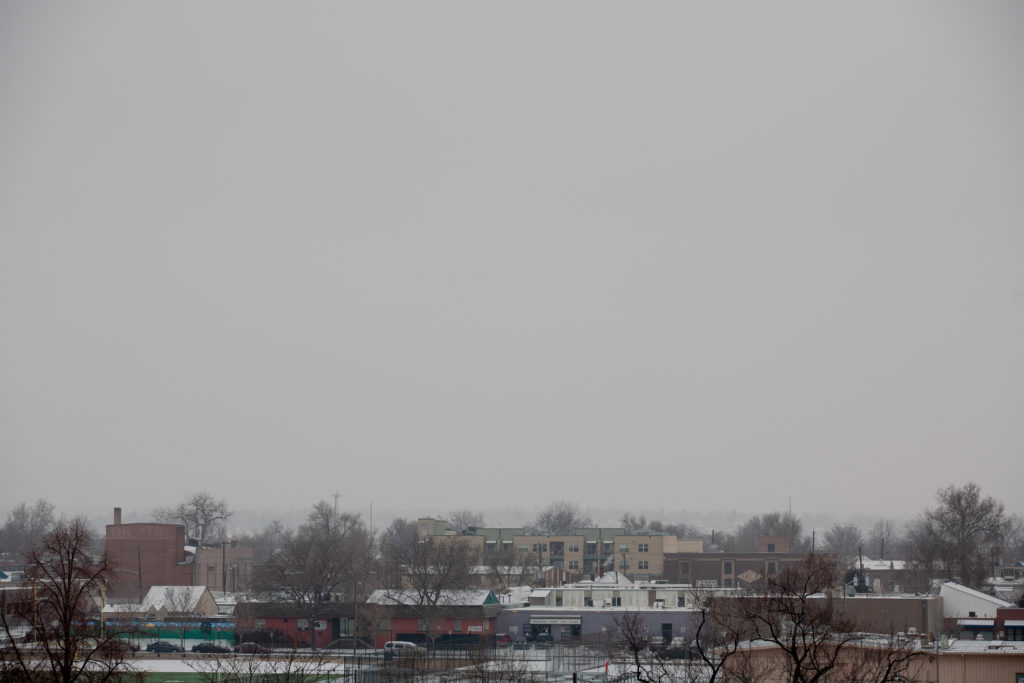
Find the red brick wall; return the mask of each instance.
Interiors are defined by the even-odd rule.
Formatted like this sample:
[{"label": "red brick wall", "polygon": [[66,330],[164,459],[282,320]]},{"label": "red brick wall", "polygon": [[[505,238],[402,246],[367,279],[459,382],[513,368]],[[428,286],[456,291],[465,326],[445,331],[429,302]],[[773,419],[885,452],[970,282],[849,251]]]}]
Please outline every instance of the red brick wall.
[{"label": "red brick wall", "polygon": [[108,593],[113,598],[139,599],[139,567],[141,559],[142,591],[143,595],[152,585],[191,585],[193,566],[181,564],[185,561],[185,535],[183,526],[151,523],[106,525],[106,554],[115,567],[114,577]]}]

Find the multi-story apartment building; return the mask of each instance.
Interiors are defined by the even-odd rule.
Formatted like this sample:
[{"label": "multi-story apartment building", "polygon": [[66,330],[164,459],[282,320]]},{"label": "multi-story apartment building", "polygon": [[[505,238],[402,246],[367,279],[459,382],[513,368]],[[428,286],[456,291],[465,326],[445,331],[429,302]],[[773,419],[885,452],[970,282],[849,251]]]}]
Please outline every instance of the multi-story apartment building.
[{"label": "multi-story apartment building", "polygon": [[464,543],[478,553],[478,561],[486,564],[490,558],[523,566],[554,567],[564,570],[570,578],[581,578],[598,576],[608,571],[619,571],[634,579],[660,578],[664,571],[664,557],[666,553],[687,552],[701,552],[703,548],[702,540],[681,540],[670,534],[643,532],[628,534],[624,528],[579,528],[569,535],[531,535],[523,528],[470,528],[461,534],[449,529],[443,520],[426,518],[418,520],[419,539],[443,539],[448,542]]}]

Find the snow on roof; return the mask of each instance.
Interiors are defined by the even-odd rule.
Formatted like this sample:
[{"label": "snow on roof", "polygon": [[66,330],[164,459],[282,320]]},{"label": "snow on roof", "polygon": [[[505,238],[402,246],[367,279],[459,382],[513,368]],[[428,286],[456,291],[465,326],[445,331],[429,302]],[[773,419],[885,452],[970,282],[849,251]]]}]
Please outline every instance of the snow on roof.
[{"label": "snow on roof", "polygon": [[142,601],[140,611],[148,612],[157,611],[163,608],[170,612],[190,612],[195,610],[206,589],[206,586],[152,586]]},{"label": "snow on roof", "polygon": [[[899,570],[903,570],[907,569],[908,562],[901,560],[874,560],[865,556],[863,559],[863,569],[870,571]],[[860,559],[854,558],[852,565],[855,568],[860,568],[861,564]]]},{"label": "snow on roof", "polygon": [[530,595],[533,589],[528,586],[514,586],[508,588],[507,592],[500,596],[500,601],[504,604],[523,604],[528,603]]},{"label": "snow on roof", "polygon": [[[442,590],[437,602],[438,605],[457,606],[463,606],[491,604],[497,604],[498,600],[490,590],[484,589],[475,589],[456,590]],[[399,590],[378,589],[371,593],[366,602],[372,604],[389,604],[416,605],[421,604],[421,597],[416,591],[408,590]]]},{"label": "snow on roof", "polygon": [[1024,654],[1024,641],[996,641],[956,639],[950,639],[947,648],[941,648],[941,652],[988,654],[1012,654],[1019,655]]},{"label": "snow on roof", "polygon": [[1000,607],[1011,607],[1015,606],[1011,603],[962,585],[950,582],[944,582],[940,590],[940,595],[948,590],[953,590],[961,592],[967,595],[988,601]]},{"label": "snow on roof", "polygon": [[609,584],[630,586],[634,584],[634,582],[624,575],[616,571],[611,571],[593,580],[592,584]]}]

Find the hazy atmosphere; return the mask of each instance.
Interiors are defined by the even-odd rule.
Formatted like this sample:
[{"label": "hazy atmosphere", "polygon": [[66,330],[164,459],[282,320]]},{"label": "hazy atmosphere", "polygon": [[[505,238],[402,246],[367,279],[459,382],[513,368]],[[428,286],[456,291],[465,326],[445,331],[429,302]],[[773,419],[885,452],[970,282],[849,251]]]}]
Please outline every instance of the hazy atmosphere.
[{"label": "hazy atmosphere", "polygon": [[299,510],[339,492],[341,506],[443,514],[454,508],[526,509],[558,499],[618,510],[780,510],[907,518],[932,503],[937,488],[972,480],[1014,512],[1024,512],[1024,191],[1024,3],[1007,1],[814,4],[552,3],[2,3],[0,20],[0,513],[21,501],[47,497],[62,511],[137,510],[139,515],[206,489],[241,510]]}]

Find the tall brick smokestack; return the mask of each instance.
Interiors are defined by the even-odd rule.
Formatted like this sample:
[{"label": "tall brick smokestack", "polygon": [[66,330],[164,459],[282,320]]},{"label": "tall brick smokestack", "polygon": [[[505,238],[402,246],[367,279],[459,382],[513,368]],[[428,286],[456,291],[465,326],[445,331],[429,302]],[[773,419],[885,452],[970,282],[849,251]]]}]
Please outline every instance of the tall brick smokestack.
[{"label": "tall brick smokestack", "polygon": [[114,514],[113,525],[120,525],[122,522],[122,511],[120,507],[114,507]]}]

